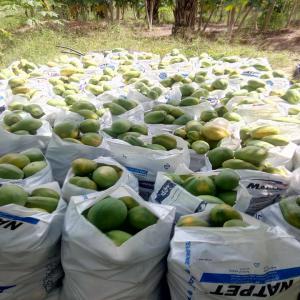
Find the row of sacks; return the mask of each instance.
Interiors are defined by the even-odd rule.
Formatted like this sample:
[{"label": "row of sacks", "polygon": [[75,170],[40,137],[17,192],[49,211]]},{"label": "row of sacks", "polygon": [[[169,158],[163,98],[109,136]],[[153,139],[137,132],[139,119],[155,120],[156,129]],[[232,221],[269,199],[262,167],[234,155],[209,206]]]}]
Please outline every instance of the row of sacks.
[{"label": "row of sacks", "polygon": [[[204,197],[195,214],[183,214],[175,219],[175,206],[145,202],[131,187],[124,185],[116,186],[104,191],[81,196],[72,197],[67,207],[66,203],[60,196],[59,186],[54,182],[35,186],[22,193],[18,185],[2,185],[1,196],[5,192],[7,200],[11,189],[18,191],[19,196],[15,203],[1,206],[1,237],[5,246],[0,252],[1,299],[20,299],[24,300],[55,299],[94,299],[96,294],[98,299],[167,299],[166,286],[163,277],[168,267],[167,278],[172,299],[222,299],[225,295],[234,299],[244,296],[254,299],[281,299],[285,297],[294,300],[298,297],[300,281],[298,252],[300,247],[299,238],[299,196],[291,196],[259,212],[256,219],[226,204],[218,203],[216,199]],[[57,207],[44,206],[44,209],[35,207],[31,197],[38,194],[55,199]],[[213,174],[217,187],[227,187],[220,176]],[[190,178],[179,174],[186,181],[191,182]],[[63,278],[62,291],[58,289]],[[171,232],[175,221],[174,233]],[[26,206],[27,201],[32,203]]]}]

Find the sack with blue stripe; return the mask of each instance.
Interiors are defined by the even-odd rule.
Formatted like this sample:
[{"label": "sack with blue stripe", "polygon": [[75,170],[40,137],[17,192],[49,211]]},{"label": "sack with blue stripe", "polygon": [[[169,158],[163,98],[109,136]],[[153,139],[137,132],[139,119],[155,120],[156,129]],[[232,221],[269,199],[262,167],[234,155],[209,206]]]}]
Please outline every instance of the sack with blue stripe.
[{"label": "sack with blue stripe", "polygon": [[[59,287],[63,273],[60,261],[60,243],[62,227],[66,205],[62,198],[58,199],[56,209],[53,206],[54,211],[50,213],[41,207],[32,208],[39,205],[34,204],[38,197],[31,197],[23,206],[15,204],[9,204],[0,206],[0,300],[42,300],[47,299],[48,295]],[[24,189],[28,194],[32,194],[38,188],[46,188],[56,192],[59,198],[60,190],[59,185],[55,182],[53,182]]]},{"label": "sack with blue stripe", "polygon": [[254,300],[265,299],[280,300],[284,299],[297,300],[300,289],[300,243],[292,236],[277,226],[271,227],[243,213],[238,213],[233,217],[238,219],[232,219],[223,224],[218,224],[221,220],[220,215],[215,214],[221,208],[216,209],[217,205],[209,207],[203,212],[182,217],[177,224],[171,244],[171,248],[168,258],[168,283],[170,288],[172,300],[184,300],[188,299],[199,300],[238,300],[245,299]]}]

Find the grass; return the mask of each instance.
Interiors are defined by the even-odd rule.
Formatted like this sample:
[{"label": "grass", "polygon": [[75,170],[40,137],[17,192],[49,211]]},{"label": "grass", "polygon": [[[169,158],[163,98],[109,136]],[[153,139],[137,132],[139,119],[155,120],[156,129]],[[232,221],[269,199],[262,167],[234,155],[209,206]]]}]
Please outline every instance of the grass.
[{"label": "grass", "polygon": [[[225,40],[212,41],[202,38],[197,38],[191,41],[187,41],[170,36],[164,37],[155,37],[145,34],[146,31],[144,26],[140,24],[133,26],[124,26],[120,25],[108,26],[87,26],[84,23],[82,27],[74,28],[69,28],[68,25],[52,28],[45,28],[13,33],[12,40],[2,39],[0,47],[2,54],[0,58],[0,66],[4,67],[8,65],[12,62],[21,58],[25,58],[38,63],[45,63],[60,54],[60,52],[55,45],[64,45],[85,52],[92,51],[96,51],[118,47],[137,50],[149,51],[163,55],[174,48],[178,48],[188,55],[195,56],[203,52],[206,52],[213,56],[226,55],[237,55],[249,57],[267,57],[275,69],[283,69],[289,72],[294,68],[296,54],[286,51],[275,52],[273,51],[261,51],[254,46],[244,45],[237,43],[229,43]],[[20,19],[15,20],[15,25],[13,18],[7,18],[12,20],[0,23],[0,28],[9,29],[20,26]]]}]

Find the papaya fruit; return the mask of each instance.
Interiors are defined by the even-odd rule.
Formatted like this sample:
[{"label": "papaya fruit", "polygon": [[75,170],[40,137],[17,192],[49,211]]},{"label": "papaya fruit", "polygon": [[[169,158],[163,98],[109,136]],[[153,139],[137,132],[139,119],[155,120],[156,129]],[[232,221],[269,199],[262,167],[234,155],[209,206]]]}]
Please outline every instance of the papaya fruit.
[{"label": "papaya fruit", "polygon": [[96,112],[96,107],[91,102],[84,100],[79,100],[81,101],[76,101],[75,104],[74,102],[70,108],[70,111],[75,112],[77,112],[81,110],[89,110],[95,112]]},{"label": "papaya fruit", "polygon": [[147,113],[146,113],[144,117],[145,123],[150,124],[158,124],[163,123],[167,115],[168,114],[164,111],[151,111]]},{"label": "papaya fruit", "polygon": [[129,131],[127,132],[117,136],[118,139],[123,139],[129,137],[127,136],[131,136],[137,138],[141,136],[141,134],[137,132],[133,132]]},{"label": "papaya fruit", "polygon": [[25,206],[29,208],[39,208],[44,210],[48,212],[49,213],[51,213],[56,210],[59,200],[55,199],[56,198],[37,196],[29,196],[27,200]]},{"label": "papaya fruit", "polygon": [[114,244],[118,247],[120,246],[132,237],[132,235],[124,231],[118,230],[112,230],[110,231],[105,233],[106,236],[113,241]]},{"label": "papaya fruit", "polygon": [[147,143],[146,148],[154,150],[167,151],[167,150],[164,146],[157,144],[148,144]]},{"label": "papaya fruit", "polygon": [[185,115],[184,109],[183,111],[181,108],[177,107],[171,106],[171,108],[169,112],[167,112],[173,116],[173,117],[177,119],[178,118],[184,115]]},{"label": "papaya fruit", "polygon": [[[218,189],[225,191],[229,191],[233,190],[238,187],[240,178],[238,174],[235,172],[229,169],[224,169],[220,171],[219,174],[214,177],[214,181],[217,188]],[[220,198],[223,200],[220,196],[219,198]]]},{"label": "papaya fruit", "polygon": [[8,113],[10,114],[6,114],[3,119],[5,125],[10,126],[11,126],[17,123],[22,120],[22,117],[17,113]]},{"label": "papaya fruit", "polygon": [[162,135],[157,135],[152,137],[152,144],[158,144],[164,147],[169,151],[177,148],[177,142],[175,138],[169,135],[165,134],[160,134]]},{"label": "papaya fruit", "polygon": [[12,77],[12,78],[8,80],[8,85],[12,88],[14,88],[18,86],[24,86],[22,85],[26,84],[26,79],[24,78],[16,77]]},{"label": "papaya fruit", "polygon": [[71,121],[64,121],[54,126],[54,131],[59,137],[63,139],[66,138],[70,138],[75,139],[78,137],[79,133],[79,128],[77,124],[75,122]]},{"label": "papaya fruit", "polygon": [[36,104],[30,104],[25,106],[24,107],[24,111],[25,111],[31,114],[32,117],[35,118],[39,119],[40,118],[44,115],[44,112],[40,105]]},{"label": "papaya fruit", "polygon": [[84,133],[88,133],[92,132],[94,133],[98,133],[100,129],[100,124],[98,120],[92,119],[86,119],[79,124],[79,128],[80,132]]},{"label": "papaya fruit", "polygon": [[274,146],[285,146],[289,144],[289,140],[285,137],[280,135],[270,135],[263,138],[262,137],[262,141],[266,142]]},{"label": "papaya fruit", "polygon": [[216,111],[212,110],[208,110],[206,111],[202,111],[200,116],[200,120],[204,122],[207,122],[218,117],[218,115]]},{"label": "papaya fruit", "polygon": [[[300,198],[296,197],[298,198],[296,198],[292,200],[287,199],[283,199],[279,202],[279,206],[281,210],[281,212],[285,220],[291,225],[299,229],[300,229]],[[0,202],[1,204],[1,199]]]},{"label": "papaya fruit", "polygon": [[248,139],[247,141],[246,139],[245,146],[255,146],[267,149],[267,150],[272,148],[275,146],[265,141],[261,140],[256,140]]},{"label": "papaya fruit", "polygon": [[195,89],[192,85],[188,84],[182,84],[184,85],[180,86],[180,90],[183,98],[186,97],[190,96],[194,93]]},{"label": "papaya fruit", "polygon": [[134,146],[144,147],[144,142],[137,137],[130,135],[126,135],[121,139],[124,141]]},{"label": "papaya fruit", "polygon": [[196,141],[192,143],[191,147],[197,154],[202,155],[206,153],[210,150],[210,148],[209,144],[204,141],[198,140],[200,141]]},{"label": "papaya fruit", "polygon": [[113,167],[109,166],[99,166],[93,173],[92,178],[95,183],[102,189],[106,189],[112,187],[119,179],[119,175],[115,169]]},{"label": "papaya fruit", "polygon": [[0,178],[5,179],[10,179],[14,180],[23,179],[24,175],[24,172],[19,168],[11,164],[7,164],[4,163],[0,164]]},{"label": "papaya fruit", "polygon": [[30,162],[39,161],[43,161],[45,159],[43,153],[40,149],[36,148],[31,148],[21,152],[20,154],[22,154],[28,157],[30,161]]},{"label": "papaya fruit", "polygon": [[32,162],[24,167],[23,170],[25,178],[32,176],[37,173],[39,172],[46,167],[47,167],[47,162],[45,161],[34,161],[36,162]]},{"label": "papaya fruit", "polygon": [[174,124],[172,123],[176,120],[175,119],[172,115],[168,114],[167,115],[165,119],[164,118],[163,124]]},{"label": "papaya fruit", "polygon": [[285,94],[282,96],[282,100],[283,99],[287,102],[291,104],[298,104],[300,101],[300,92],[296,89],[291,89],[287,90]]},{"label": "papaya fruit", "polygon": [[262,148],[255,146],[245,146],[247,147],[237,150],[236,150],[234,154],[236,159],[239,159],[247,162],[252,164],[256,166],[258,166],[266,159],[268,155],[268,151],[264,148]]},{"label": "papaya fruit", "polygon": [[97,133],[89,132],[91,133],[86,133],[81,136],[80,140],[83,144],[94,147],[97,147],[101,145],[103,139],[101,135]]},{"label": "papaya fruit", "polygon": [[[193,94],[190,96],[193,97],[200,99],[202,97],[207,97],[209,96],[209,92],[206,90],[201,88],[196,90],[195,90]],[[196,79],[195,77],[195,82],[197,82],[199,81],[199,77],[197,77]],[[202,81],[198,83],[204,82]],[[201,78],[200,80],[202,80]],[[198,81],[197,80],[198,78]]]},{"label": "papaya fruit", "polygon": [[180,218],[176,225],[176,226],[181,227],[209,227],[209,224],[204,220],[199,217],[195,216],[184,216]]},{"label": "papaya fruit", "polygon": [[224,161],[222,165],[223,168],[234,169],[245,169],[254,170],[258,170],[258,168],[252,164],[243,160],[237,159],[231,159]]},{"label": "papaya fruit", "polygon": [[198,196],[199,199],[208,203],[215,204],[224,204],[224,202],[219,198],[215,196],[209,195],[202,195]]},{"label": "papaya fruit", "polygon": [[51,99],[47,101],[47,104],[51,106],[58,107],[65,107],[67,106],[66,102],[62,99]]},{"label": "papaya fruit", "polygon": [[187,137],[187,133],[185,129],[183,128],[178,128],[174,131],[174,135],[178,136],[184,139]]},{"label": "papaya fruit", "polygon": [[208,139],[214,141],[219,141],[224,138],[230,136],[230,132],[226,129],[220,126],[215,125],[211,124],[207,124],[203,126],[202,131],[203,136]]},{"label": "papaya fruit", "polygon": [[228,81],[225,79],[215,79],[217,80],[213,81],[211,85],[212,89],[217,90],[225,90],[228,86]]},{"label": "papaya fruit", "polygon": [[19,131],[15,131],[14,134],[19,135],[30,135],[30,132],[29,132],[25,130],[17,130]]},{"label": "papaya fruit", "polygon": [[238,219],[233,219],[231,220],[226,221],[223,225],[223,227],[247,227],[250,225],[242,220]]},{"label": "papaya fruit", "polygon": [[34,189],[31,193],[31,196],[34,197],[45,197],[52,198],[58,200],[60,199],[60,197],[59,193],[52,189],[48,188],[36,188],[38,189]]},{"label": "papaya fruit", "polygon": [[226,191],[218,193],[218,198],[219,198],[225,203],[231,206],[234,206],[236,202],[237,196],[237,192],[233,191]]},{"label": "papaya fruit", "polygon": [[137,230],[142,230],[156,223],[158,219],[157,216],[145,207],[141,206],[137,206],[132,208],[128,211],[128,222],[130,226]]},{"label": "papaya fruit", "polygon": [[137,106],[138,104],[138,103],[132,100],[124,99],[120,98],[112,101],[114,102],[112,103],[115,103],[120,106],[124,108],[127,111],[131,110]]},{"label": "papaya fruit", "polygon": [[118,138],[119,135],[117,133],[113,132],[111,128],[104,128],[103,131],[104,132],[110,136],[114,138]]},{"label": "papaya fruit", "polygon": [[252,129],[251,135],[253,139],[261,139],[267,136],[272,135],[276,135],[280,134],[280,130],[277,128],[273,126],[262,126],[257,128],[253,130]]},{"label": "papaya fruit", "polygon": [[250,79],[247,84],[247,85],[253,89],[264,88],[266,85],[264,81],[260,79]]},{"label": "papaya fruit", "polygon": [[89,178],[87,177],[74,176],[69,179],[69,183],[85,189],[96,190],[97,190],[97,187],[96,183]]},{"label": "papaya fruit", "polygon": [[119,200],[123,202],[126,206],[128,210],[129,210],[134,207],[139,206],[139,203],[133,198],[129,196],[122,196],[124,197],[120,197]]},{"label": "papaya fruit", "polygon": [[14,204],[22,206],[24,206],[27,201],[28,197],[28,195],[26,191],[21,187],[16,185],[8,184],[0,187],[0,207],[6,205],[10,204]]},{"label": "papaya fruit", "polygon": [[117,120],[113,122],[111,128],[112,132],[119,135],[120,134],[122,134],[130,130],[132,123],[128,120],[123,119],[121,120]]},{"label": "papaya fruit", "polygon": [[146,124],[132,124],[131,128],[130,129],[131,132],[135,132],[139,133],[143,135],[148,135],[148,128]]},{"label": "papaya fruit", "polygon": [[94,112],[90,110],[84,109],[80,110],[79,109],[76,113],[83,117],[85,120],[89,119],[98,120],[99,118],[99,116]]},{"label": "papaya fruit", "polygon": [[127,207],[123,202],[116,198],[110,197],[101,200],[94,204],[89,210],[87,216],[87,220],[103,232],[108,232],[117,229],[123,224],[126,219],[127,215]]},{"label": "papaya fruit", "polygon": [[73,161],[71,165],[73,173],[76,175],[74,176],[87,176],[96,170],[98,165],[97,162],[94,161],[89,159],[83,158],[78,158]]},{"label": "papaya fruit", "polygon": [[197,196],[202,195],[210,195],[214,196],[216,192],[216,189],[214,183],[212,179],[206,176],[191,176],[184,181],[183,187],[189,192],[193,195]]},{"label": "papaya fruit", "polygon": [[230,220],[243,220],[241,214],[236,210],[230,206],[226,204],[218,204],[211,209],[209,215],[209,219],[212,226],[217,227],[222,227],[224,223]]},{"label": "papaya fruit", "polygon": [[232,112],[228,112],[224,114],[223,117],[224,118],[228,120],[228,121],[235,122],[239,122],[243,119],[242,118],[239,114]]},{"label": "papaya fruit", "polygon": [[182,106],[191,106],[198,105],[200,102],[201,101],[197,98],[193,97],[189,96],[191,97],[187,97],[181,100],[179,105]]},{"label": "papaya fruit", "polygon": [[39,129],[42,125],[43,124],[40,120],[34,119],[23,119],[19,121],[11,126],[10,129],[11,132],[17,132],[15,131],[25,130],[29,132],[35,131]]},{"label": "papaya fruit", "polygon": [[30,163],[30,161],[28,157],[26,155],[17,153],[9,153],[0,157],[0,164],[6,163],[7,164],[11,164],[19,168],[19,169],[23,169],[24,167]]},{"label": "papaya fruit", "polygon": [[184,114],[177,118],[176,119],[173,123],[175,125],[186,125],[188,122],[193,120],[193,119],[190,115],[186,114]]},{"label": "papaya fruit", "polygon": [[199,121],[193,120],[188,122],[187,122],[185,126],[185,130],[186,132],[193,131],[197,131],[201,132],[201,131],[203,127],[203,126]]},{"label": "papaya fruit", "polygon": [[78,144],[81,144],[82,146],[82,142],[79,140],[72,138],[64,138],[63,140],[67,142]]},{"label": "papaya fruit", "polygon": [[103,106],[104,108],[108,108],[110,111],[112,115],[121,115],[127,112],[127,110],[125,108],[120,105],[116,103],[105,103]]},{"label": "papaya fruit", "polygon": [[234,154],[232,150],[228,148],[223,147],[219,147],[209,151],[207,154],[207,156],[211,164],[213,169],[217,169],[222,167],[222,164],[226,161],[234,158]]},{"label": "papaya fruit", "polygon": [[164,111],[168,114],[170,114],[173,108],[173,106],[168,104],[159,104],[155,106],[152,109],[152,111]]}]

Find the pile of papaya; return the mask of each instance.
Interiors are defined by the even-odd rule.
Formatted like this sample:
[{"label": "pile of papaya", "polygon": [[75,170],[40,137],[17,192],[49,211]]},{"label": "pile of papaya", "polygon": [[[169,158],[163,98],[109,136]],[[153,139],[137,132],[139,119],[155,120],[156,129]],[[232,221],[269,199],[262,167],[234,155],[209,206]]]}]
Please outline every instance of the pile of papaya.
[{"label": "pile of papaya", "polygon": [[[103,138],[99,132],[100,126],[99,120],[90,118],[88,118],[79,123],[74,121],[63,121],[55,125],[53,129],[54,133],[64,140],[64,141],[79,144],[83,144],[88,146],[97,147],[101,145]],[[92,111],[87,111],[92,113]]]},{"label": "pile of papaya", "polygon": [[128,143],[133,146],[143,147],[154,150],[159,150],[168,151],[172,150],[177,149],[177,141],[175,137],[169,134],[162,134],[156,135],[151,137],[151,143],[146,142],[139,138],[143,135],[148,135],[148,129],[146,124],[135,124],[128,120],[122,119],[121,120],[117,120],[113,122],[111,127],[103,129],[104,132],[108,134],[112,137],[122,140]]},{"label": "pile of papaya", "polygon": [[36,148],[32,148],[19,153],[8,153],[0,157],[0,179],[13,180],[18,180],[30,177],[44,169],[48,165],[41,150]]},{"label": "pile of papaya", "polygon": [[56,210],[60,199],[60,195],[54,190],[46,187],[36,188],[30,193],[27,193],[24,188],[17,185],[12,184],[8,184],[0,187],[0,207],[5,205],[14,204],[30,208],[36,209],[40,211],[51,213]]},{"label": "pile of papaya", "polygon": [[247,227],[250,225],[244,221],[242,215],[236,210],[230,206],[225,204],[216,204],[209,212],[208,218],[206,221],[205,219],[195,215],[187,215],[180,218],[176,225],[176,226],[181,227]]},{"label": "pile of papaya", "polygon": [[[134,80],[135,81],[134,85],[135,89],[146,97],[151,98],[149,99],[155,100],[159,98],[162,95],[163,91],[161,87],[157,86],[149,81],[148,79],[142,79],[138,80]],[[132,83],[134,81],[132,80],[131,80]]]},{"label": "pile of papaya", "polygon": [[111,187],[117,183],[121,176],[123,171],[117,167],[118,166],[101,164],[89,159],[83,158],[78,158],[72,162],[72,171],[74,175],[69,179],[69,183],[74,185],[78,187],[97,191],[101,191]]},{"label": "pile of papaya", "polygon": [[116,116],[121,115],[133,109],[138,106],[138,103],[135,101],[127,99],[119,98],[120,99],[116,99],[111,102],[105,103],[103,105],[104,108],[108,108],[110,110],[111,114]]},{"label": "pile of papaya", "polygon": [[87,220],[96,227],[110,239],[115,245],[119,247],[137,233],[152,225],[156,224],[158,220],[158,217],[146,207],[141,205],[131,196],[125,196],[117,198],[110,196],[103,199],[100,199],[91,207],[83,213]]},{"label": "pile of papaya", "polygon": [[196,153],[202,155],[207,153],[211,149],[219,147],[222,139],[229,137],[231,134],[229,130],[221,126],[220,125],[200,122],[201,121],[192,120],[187,123],[184,127],[179,128],[174,131],[174,135],[178,136],[186,140],[188,143],[189,148],[193,149]]},{"label": "pile of papaya", "polygon": [[279,206],[281,210],[281,212],[285,220],[291,225],[299,229],[300,229],[300,197],[296,197],[293,199],[283,199],[279,202]]},{"label": "pile of papaya", "polygon": [[185,124],[193,119],[189,114],[185,113],[185,111],[180,108],[173,105],[167,104],[158,104],[151,109],[151,111],[145,112],[144,117],[144,119],[145,123],[150,124],[159,124],[180,125],[185,125]]},{"label": "pile of papaya", "polygon": [[[16,110],[5,114],[3,118],[3,128],[7,131],[14,134],[19,135],[36,135],[38,130],[42,127],[43,123],[41,120],[24,115],[23,110]],[[30,110],[33,114],[36,113],[38,114],[43,112],[38,107],[33,104],[29,105],[24,108]]]},{"label": "pile of papaya", "polygon": [[240,178],[238,174],[234,171],[229,169],[222,169],[217,175],[213,175],[209,176],[196,174],[182,175],[168,173],[164,174],[177,184],[184,188],[188,192],[202,200],[208,203],[219,204],[226,204],[231,206],[235,205],[237,198],[237,189],[239,185]]}]

